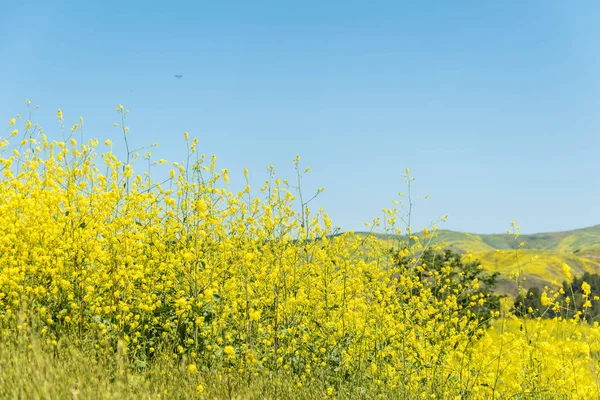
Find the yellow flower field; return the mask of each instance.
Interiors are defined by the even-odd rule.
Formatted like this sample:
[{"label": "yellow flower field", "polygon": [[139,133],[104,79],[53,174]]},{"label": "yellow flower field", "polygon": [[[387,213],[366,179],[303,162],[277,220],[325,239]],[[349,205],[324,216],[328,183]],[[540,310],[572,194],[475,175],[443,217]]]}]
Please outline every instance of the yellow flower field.
[{"label": "yellow flower field", "polygon": [[[81,119],[57,141],[30,120],[12,119],[0,147],[0,325],[2,338],[0,396],[10,398],[290,398],[425,398],[429,399],[552,398],[593,399],[599,396],[598,370],[599,328],[576,320],[520,320],[506,312],[487,329],[459,299],[466,297],[473,306],[486,300],[471,294],[479,283],[457,287],[448,279],[449,271],[420,263],[418,253],[429,244],[415,240],[383,243],[370,236],[336,235],[326,211],[309,209],[311,194],[301,193],[302,170],[296,158],[297,177],[291,182],[278,178],[273,167],[257,195],[249,186],[237,193],[228,188],[228,170],[217,167],[216,158],[198,154],[198,141],[183,135],[189,149],[183,161],[172,163],[168,180],[152,180],[153,157],[130,151],[125,108],[118,106],[127,158],[120,161],[112,152],[113,144],[84,136]],[[409,232],[397,229],[398,209],[385,210],[385,223],[391,232]],[[394,262],[399,254],[415,258],[407,267]],[[62,110],[57,111],[60,127],[64,124]],[[442,295],[433,293],[433,285],[441,286]]]}]

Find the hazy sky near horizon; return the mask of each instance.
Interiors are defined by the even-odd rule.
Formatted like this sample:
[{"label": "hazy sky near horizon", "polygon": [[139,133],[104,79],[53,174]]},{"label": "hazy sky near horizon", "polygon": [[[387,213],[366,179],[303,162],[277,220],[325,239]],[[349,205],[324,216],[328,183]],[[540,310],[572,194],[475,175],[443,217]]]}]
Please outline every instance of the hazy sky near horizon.
[{"label": "hazy sky near horizon", "polygon": [[25,98],[41,106],[34,118],[52,136],[60,137],[55,112],[61,107],[68,127],[84,116],[86,135],[119,142],[120,132],[111,125],[118,120],[114,107],[121,103],[130,110],[129,125],[134,148],[158,141],[160,148],[151,150],[156,157],[179,162],[184,156],[183,131],[199,139],[199,152],[217,155],[219,167],[229,169],[234,187],[240,184],[244,167],[249,168],[255,190],[267,177],[266,167],[273,164],[281,178],[294,179],[293,158],[300,154],[302,166],[312,168],[305,180],[306,192],[325,187],[315,204],[323,207],[343,230],[361,230],[406,188],[401,175],[406,167],[413,171],[415,196],[431,195],[414,208],[413,220],[419,229],[447,213],[449,218],[440,228],[480,233],[503,233],[514,219],[525,233],[565,230],[600,224],[600,3],[593,1],[413,1],[169,1],[26,1],[4,3],[0,37],[0,119],[7,121],[17,113],[25,114]]}]

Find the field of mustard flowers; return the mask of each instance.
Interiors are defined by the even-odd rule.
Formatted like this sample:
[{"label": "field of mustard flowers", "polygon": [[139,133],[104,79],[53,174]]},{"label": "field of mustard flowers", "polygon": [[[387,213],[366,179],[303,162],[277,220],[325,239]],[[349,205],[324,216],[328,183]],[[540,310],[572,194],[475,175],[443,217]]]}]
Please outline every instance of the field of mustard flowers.
[{"label": "field of mustard flowers", "polygon": [[[373,220],[401,238],[392,244],[349,232],[337,235],[326,212],[308,208],[314,195],[300,191],[304,171],[295,159],[297,175],[290,182],[279,178],[271,166],[265,184],[252,196],[249,184],[237,194],[228,187],[228,170],[217,168],[216,159],[197,152],[198,141],[183,135],[189,149],[182,162],[171,163],[169,177],[159,182],[151,178],[152,166],[167,162],[131,151],[124,107],[117,107],[126,155],[121,161],[112,152],[113,143],[85,137],[82,119],[67,129],[60,109],[57,116],[63,136],[58,140],[31,121],[35,108],[27,101],[28,117],[15,116],[0,144],[0,398],[88,398],[359,399],[381,398],[410,399],[597,399],[600,392],[599,373],[600,327],[583,322],[583,314],[551,320],[519,319],[511,315],[508,302],[487,322],[475,317],[471,306],[485,304],[486,297],[474,294],[479,284],[476,279],[466,285],[454,285],[448,269],[420,263],[419,255],[436,232],[433,226],[420,241],[403,222],[402,207],[384,210],[382,220]],[[558,308],[557,292],[549,287],[543,298],[543,307]],[[399,257],[410,257],[409,264],[396,262]],[[512,234],[518,244],[518,230],[514,226]],[[572,272],[564,265],[565,278]],[[412,180],[407,169],[406,184]]]}]

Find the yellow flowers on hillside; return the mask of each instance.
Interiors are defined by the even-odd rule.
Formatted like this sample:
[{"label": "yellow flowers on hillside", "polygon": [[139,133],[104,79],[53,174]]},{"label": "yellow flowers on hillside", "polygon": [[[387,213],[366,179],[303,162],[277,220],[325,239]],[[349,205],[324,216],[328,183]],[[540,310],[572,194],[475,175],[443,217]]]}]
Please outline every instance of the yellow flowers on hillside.
[{"label": "yellow flowers on hillside", "polygon": [[571,273],[571,269],[569,265],[565,263],[564,262],[561,266],[561,269],[564,276],[567,281],[571,281],[572,277]]},{"label": "yellow flowers on hillside", "polygon": [[[133,361],[152,362],[159,348],[166,348],[170,358],[179,360],[190,375],[204,368],[217,368],[225,374],[251,379],[278,371],[289,373],[298,389],[312,382],[322,382],[325,396],[332,396],[349,381],[359,382],[366,393],[397,398],[423,392],[426,398],[505,398],[545,392],[586,397],[596,393],[598,329],[591,327],[580,328],[575,321],[559,321],[560,336],[547,327],[522,332],[517,328],[507,331],[496,322],[488,332],[472,311],[486,301],[473,293],[480,285],[476,279],[464,286],[453,285],[450,269],[423,264],[418,256],[435,230],[425,230],[422,242],[406,226],[406,245],[394,252],[371,235],[361,237],[352,233],[334,235],[333,224],[324,210],[310,210],[300,188],[278,178],[272,166],[266,183],[253,197],[245,169],[246,188],[238,193],[229,190],[229,169],[218,169],[215,156],[208,161],[196,151],[197,141],[190,142],[186,161],[173,163],[167,180],[158,182],[136,171],[134,153],[127,152],[128,163],[117,158],[108,139],[100,150],[96,139],[85,139],[77,124],[64,141],[52,141],[43,134],[36,143],[29,120],[22,138],[0,151],[0,325],[5,335],[25,323],[40,334],[51,349],[63,335],[95,343],[123,343],[124,351]],[[394,223],[398,220],[396,208],[385,213],[390,232],[399,232]],[[412,259],[408,265],[394,262],[398,254]],[[553,300],[544,293],[542,306],[551,306]],[[124,134],[124,106],[118,105]],[[573,373],[588,378],[575,383]],[[510,324],[519,324],[518,320],[507,317]]]}]

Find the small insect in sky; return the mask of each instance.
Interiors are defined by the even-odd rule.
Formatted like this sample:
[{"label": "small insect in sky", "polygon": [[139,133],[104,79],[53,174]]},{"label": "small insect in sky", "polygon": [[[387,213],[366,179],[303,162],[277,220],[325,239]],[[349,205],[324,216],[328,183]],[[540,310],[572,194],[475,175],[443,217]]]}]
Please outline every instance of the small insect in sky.
[{"label": "small insect in sky", "polygon": [[181,79],[183,76],[184,75],[176,74],[173,76],[178,79]]}]

